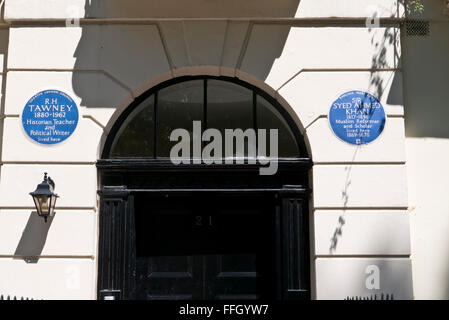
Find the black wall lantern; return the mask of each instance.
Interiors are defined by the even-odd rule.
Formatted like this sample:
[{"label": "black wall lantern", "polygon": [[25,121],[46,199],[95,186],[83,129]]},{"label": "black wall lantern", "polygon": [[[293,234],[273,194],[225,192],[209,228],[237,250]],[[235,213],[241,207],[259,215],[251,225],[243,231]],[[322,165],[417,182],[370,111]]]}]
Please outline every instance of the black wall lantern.
[{"label": "black wall lantern", "polygon": [[44,218],[46,223],[49,216],[54,216],[54,212],[56,200],[59,196],[53,192],[55,186],[54,182],[49,176],[47,179],[47,173],[44,173],[44,180],[39,184],[34,192],[30,192],[31,197],[32,196],[38,215]]}]

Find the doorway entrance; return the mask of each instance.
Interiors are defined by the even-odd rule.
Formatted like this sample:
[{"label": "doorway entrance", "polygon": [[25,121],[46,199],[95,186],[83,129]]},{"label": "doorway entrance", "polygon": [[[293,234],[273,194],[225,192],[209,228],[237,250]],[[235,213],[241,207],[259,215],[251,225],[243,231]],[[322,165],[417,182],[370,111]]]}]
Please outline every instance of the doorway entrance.
[{"label": "doorway entrance", "polygon": [[[184,77],[157,86],[140,97],[119,117],[106,142],[102,157],[97,163],[101,181],[100,196],[98,283],[98,299],[189,300],[306,299],[310,297],[308,222],[308,174],[311,164],[301,135],[291,119],[275,100],[260,90],[239,80],[220,77]],[[271,175],[260,175],[260,164],[250,159],[250,153],[239,154],[239,161],[207,164],[191,161],[174,164],[168,156],[173,143],[169,138],[171,130],[178,128],[191,128],[191,121],[201,121],[201,128],[261,128],[278,130],[279,152],[276,158],[277,172]],[[256,151],[261,143],[255,141]]]},{"label": "doorway entrance", "polygon": [[275,212],[274,199],[264,198],[260,196],[212,195],[204,193],[189,196],[177,195],[153,196],[143,193],[135,197],[136,245],[136,281],[135,298],[148,300],[153,299],[193,299],[197,300],[250,299],[271,299],[275,297],[275,260]]}]

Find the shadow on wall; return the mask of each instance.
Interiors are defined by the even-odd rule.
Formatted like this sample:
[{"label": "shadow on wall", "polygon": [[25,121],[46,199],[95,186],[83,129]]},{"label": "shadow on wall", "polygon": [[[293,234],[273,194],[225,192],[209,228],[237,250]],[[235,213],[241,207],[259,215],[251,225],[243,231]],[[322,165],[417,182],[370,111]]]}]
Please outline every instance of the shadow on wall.
[{"label": "shadow on wall", "polygon": [[[448,247],[438,247],[438,244],[445,235],[444,226],[447,226],[448,202],[444,194],[447,189],[446,168],[444,161],[447,157],[446,147],[449,136],[449,127],[446,122],[449,117],[449,58],[449,19],[440,16],[442,11],[442,1],[424,1],[424,14],[413,13],[410,17],[421,20],[435,18],[439,20],[430,22],[429,35],[414,35],[413,28],[417,34],[424,29],[418,25],[410,24],[410,34],[403,25],[401,32],[401,42],[404,96],[405,135],[408,139],[407,150],[407,165],[410,200],[410,204],[417,208],[412,217],[412,255],[417,271],[414,275],[417,295],[421,298],[449,298],[449,282],[445,271],[449,266]],[[373,58],[373,64],[383,65],[384,44],[395,40],[390,30],[384,34],[383,40],[376,44],[379,53]],[[428,264],[430,260],[438,261],[430,269]],[[425,241],[427,247],[416,244]],[[374,85],[379,79],[373,78]],[[431,249],[434,244],[438,249]]]},{"label": "shadow on wall", "polygon": [[[414,212],[412,230],[416,235],[412,242],[415,261],[418,271],[415,276],[420,297],[426,299],[449,299],[449,279],[447,271],[449,267],[449,247],[445,241],[449,222],[448,218],[449,210],[447,168],[449,133],[448,121],[449,117],[449,19],[445,16],[446,22],[433,20],[430,24],[429,34],[425,36],[403,35],[402,39],[404,71],[405,127],[406,137],[415,139],[409,139],[408,149],[412,157],[408,162],[410,172],[409,178],[414,184],[412,188],[414,196],[413,205],[418,209]],[[438,5],[438,1],[425,1],[425,15],[431,16],[433,8]],[[441,7],[436,9],[440,15]],[[428,261],[434,262],[430,266]],[[417,243],[425,243],[425,246]]]},{"label": "shadow on wall", "polygon": [[447,123],[449,116],[449,90],[448,86],[449,82],[449,43],[448,38],[449,32],[448,22],[435,23],[431,23],[430,28],[430,34],[427,36],[403,36],[402,42],[404,59],[404,68],[406,72],[404,80],[406,137],[422,137],[449,138],[449,127]]},{"label": "shadow on wall", "polygon": [[[369,32],[372,33],[371,42],[374,48],[374,53],[372,57],[371,64],[371,69],[383,69],[400,68],[401,66],[400,46],[400,34],[398,28],[386,28],[383,34],[379,37],[375,29],[370,27]],[[369,86],[371,92],[381,101],[384,95],[388,95],[386,101],[390,105],[402,106],[403,102],[402,91],[402,76],[401,72],[388,72],[391,76],[385,77],[386,72],[371,72]],[[338,220],[337,225],[330,239],[329,254],[334,254],[337,250],[338,243],[344,232],[344,227],[347,221],[345,216],[347,204],[349,200],[349,190],[351,183],[351,172],[353,165],[345,166],[346,176],[342,192],[341,198],[343,202],[343,211]],[[351,162],[354,162],[357,154],[360,150],[361,146],[356,146],[354,150]],[[388,56],[392,54],[388,51],[390,47],[393,52],[393,66],[390,62]],[[392,82],[390,87],[386,84]],[[384,89],[389,87],[388,92]]]},{"label": "shadow on wall", "polygon": [[205,65],[238,68],[262,80],[266,78],[274,62],[282,53],[290,28],[286,26],[254,26],[247,53],[243,58],[241,54],[249,24],[244,21],[176,21],[171,18],[196,18],[287,17],[294,17],[300,0],[253,0],[243,1],[239,0],[217,1],[191,0],[188,5],[180,5],[178,0],[155,1],[130,0],[126,1],[112,0],[107,1],[85,0],[85,18],[170,18],[170,21],[164,21],[157,24],[123,25],[112,24],[106,25],[82,25],[82,33],[75,53],[76,61],[72,80],[74,91],[82,100],[80,105],[92,108],[106,108],[115,107],[129,96],[131,90],[135,90],[156,77],[171,70],[183,67]]},{"label": "shadow on wall", "polygon": [[[2,71],[7,69],[7,59],[4,57],[7,57],[7,51],[9,43],[9,29],[0,29],[0,56],[3,57],[3,65],[0,67]],[[0,107],[0,137],[3,137],[4,125],[4,119],[3,117],[5,112],[6,82],[3,78],[5,78],[3,74],[0,75],[1,83],[1,87],[0,85],[1,90]],[[2,159],[2,145],[4,139],[0,138],[0,162]],[[1,165],[0,167],[0,177],[1,175]]]},{"label": "shadow on wall", "polygon": [[48,217],[47,223],[45,223],[43,218],[38,216],[37,212],[33,211],[30,215],[27,223],[25,228],[22,233],[22,235],[14,254],[19,256],[28,263],[37,263],[41,254],[46,241],[48,232],[52,223],[54,217]]},{"label": "shadow on wall", "polygon": [[[379,39],[374,29],[370,28],[368,32],[372,32],[371,43],[374,47],[374,53],[372,57],[371,66],[372,69],[384,69],[397,68],[401,66],[401,57],[398,49],[400,46],[400,37],[397,28],[387,28]],[[386,93],[388,95],[386,101],[390,105],[395,105],[400,106],[403,104],[402,91],[402,79],[401,72],[390,72],[391,76],[387,78],[384,77],[385,72],[371,72],[369,86],[370,90],[380,101]],[[339,240],[343,235],[344,227],[346,223],[346,210],[349,199],[349,190],[351,183],[351,172],[353,165],[345,166],[346,176],[342,192],[341,198],[343,202],[343,213],[339,216],[337,225],[330,240],[329,254],[335,254]],[[389,55],[388,48],[393,48],[394,59],[393,60],[394,65],[391,65],[387,57]],[[357,154],[360,150],[361,146],[355,146],[351,162],[355,161]],[[385,91],[389,82],[392,82],[391,86],[388,91]]]},{"label": "shadow on wall", "polygon": [[[374,53],[372,59],[371,67],[374,69],[380,69],[396,67],[400,68],[401,64],[401,57],[398,49],[400,46],[400,35],[398,29],[394,28],[386,28],[381,38],[377,39],[374,32],[370,42],[374,47]],[[390,78],[386,79],[382,77],[380,73],[372,72],[370,79],[370,86],[377,98],[381,100],[384,94],[388,94],[387,103],[391,105],[402,105],[403,101],[402,96],[402,78],[400,72],[392,72]],[[387,48],[393,48],[394,60],[394,66],[391,66],[387,60]],[[384,92],[384,88],[386,88],[386,83],[390,82],[392,81],[391,87],[388,93]],[[368,30],[372,32],[373,28]]]}]

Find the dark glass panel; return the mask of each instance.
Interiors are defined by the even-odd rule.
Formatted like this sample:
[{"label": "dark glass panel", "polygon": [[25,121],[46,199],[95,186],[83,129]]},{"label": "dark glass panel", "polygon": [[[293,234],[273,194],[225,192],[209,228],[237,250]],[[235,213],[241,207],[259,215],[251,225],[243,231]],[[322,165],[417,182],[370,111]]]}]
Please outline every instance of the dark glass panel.
[{"label": "dark glass panel", "polygon": [[[225,129],[235,129],[239,128],[245,131],[246,129],[253,128],[254,121],[253,118],[253,92],[246,88],[231,82],[216,80],[208,80],[207,85],[207,127],[217,129],[222,133],[223,147],[223,158],[225,155]],[[244,155],[248,157],[248,140],[245,138],[245,147]],[[235,144],[234,146],[234,156],[235,154]]]},{"label": "dark glass panel", "polygon": [[154,95],[152,95],[143,102],[135,109],[131,113],[123,123],[116,136],[112,144],[110,155],[111,158],[153,157],[154,157]]},{"label": "dark glass panel", "polygon": [[[131,112],[118,131],[112,144],[110,154],[110,158],[155,158],[154,150],[157,149],[157,157],[169,157],[171,149],[178,141],[170,142],[170,135],[174,130],[179,128],[186,129],[192,138],[193,132],[193,121],[200,121],[202,125],[202,131],[206,130],[203,117],[206,110],[207,115],[207,128],[216,128],[222,133],[222,156],[225,157],[225,129],[243,129],[241,130],[251,129],[256,125],[257,129],[266,129],[266,155],[270,155],[269,129],[278,129],[278,157],[299,157],[300,155],[295,136],[287,122],[278,110],[269,102],[261,96],[256,96],[256,109],[257,119],[254,119],[254,91],[232,82],[212,79],[207,79],[207,110],[204,109],[204,85],[205,79],[187,81],[173,85],[160,90],[156,95],[157,103],[155,105],[155,94],[149,97]],[[249,137],[244,135],[244,156],[248,157],[248,143],[256,143],[253,131]],[[233,156],[236,157],[236,139],[234,139]],[[191,140],[190,149],[190,155],[194,154]],[[154,119],[155,113],[157,117],[157,125]],[[209,143],[204,141],[203,147]],[[155,124],[157,131],[155,138]],[[260,146],[263,141],[258,141]]]},{"label": "dark glass panel", "polygon": [[[270,155],[270,136],[269,129],[278,129],[278,155],[280,158],[299,157],[299,149],[294,135],[288,124],[284,118],[274,106],[261,96],[257,96],[257,123],[258,129],[266,129],[266,156]],[[262,141],[259,141],[259,146],[261,145]]]},{"label": "dark glass panel", "polygon": [[[193,121],[203,121],[204,80],[194,80],[180,83],[163,89],[158,92],[157,113],[157,157],[169,157],[171,149],[178,141],[170,141],[170,136],[173,130],[180,128],[185,129],[190,133],[190,137],[192,138]],[[192,155],[192,145],[190,152]]]}]

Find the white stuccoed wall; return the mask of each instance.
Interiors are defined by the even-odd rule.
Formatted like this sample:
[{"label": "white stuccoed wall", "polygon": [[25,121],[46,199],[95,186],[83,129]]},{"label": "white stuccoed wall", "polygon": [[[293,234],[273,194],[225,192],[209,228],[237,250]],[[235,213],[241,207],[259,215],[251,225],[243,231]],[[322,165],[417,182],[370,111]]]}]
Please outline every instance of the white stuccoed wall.
[{"label": "white stuccoed wall", "polygon": [[[222,3],[197,0],[184,7],[165,1],[156,7],[147,2],[90,1],[90,5],[80,0],[42,0],[36,1],[6,0],[5,19],[13,23],[33,19],[32,26],[13,25],[1,42],[8,49],[6,90],[4,111],[0,182],[0,225],[13,225],[15,229],[0,233],[1,268],[12,272],[0,273],[0,287],[5,293],[46,298],[94,298],[96,294],[96,249],[98,209],[96,199],[97,175],[94,163],[99,157],[102,138],[119,112],[141,93],[162,79],[167,79],[187,72],[237,76],[256,84],[267,83],[269,93],[288,103],[291,113],[308,138],[314,163],[312,175],[313,195],[311,213],[313,299],[342,299],[352,295],[393,294],[398,299],[412,299],[410,248],[402,79],[402,71],[378,71],[303,72],[287,83],[290,78],[304,68],[400,68],[401,47],[398,28],[301,28],[278,25],[254,24],[245,54],[240,55],[249,23],[245,21],[167,21],[156,24],[127,26],[103,24],[69,28],[44,25],[40,19],[66,18],[76,11],[83,17],[111,18],[116,17],[326,17],[334,16],[364,17],[375,3],[383,17],[400,17],[404,11],[394,0],[348,0],[339,5],[333,0],[302,0],[298,7],[298,1],[238,1]],[[46,88],[58,88],[73,97],[80,108],[80,122],[73,136],[59,145],[43,148],[27,139],[21,129],[19,116],[27,100],[35,93]],[[375,142],[363,147],[348,146],[333,135],[326,118],[331,104],[340,94],[353,89],[367,90],[380,98],[388,117],[385,131]],[[47,231],[30,215],[33,207],[28,192],[34,189],[45,169],[56,180],[60,208]],[[33,264],[11,258],[23,250],[31,229],[38,234],[48,232],[41,254],[68,256],[63,258],[43,258]],[[365,286],[367,266],[379,267],[380,289],[369,289]],[[45,278],[45,272],[54,275],[54,285],[44,286],[29,280],[36,273]],[[80,286],[66,287],[65,282],[73,283],[74,273],[80,277]],[[42,48],[43,39],[49,45],[57,45],[51,50]],[[335,230],[342,230],[334,240]],[[331,249],[333,239],[337,244]]]},{"label": "white stuccoed wall", "polygon": [[416,299],[449,299],[449,165],[449,127],[447,123],[449,116],[449,58],[449,16],[443,14],[443,1],[425,0],[424,4],[426,9],[422,17],[431,20],[430,35],[423,37],[403,37],[402,42],[404,50],[404,82],[407,169],[409,188],[409,204],[412,210],[410,216],[412,242],[413,280]]}]

